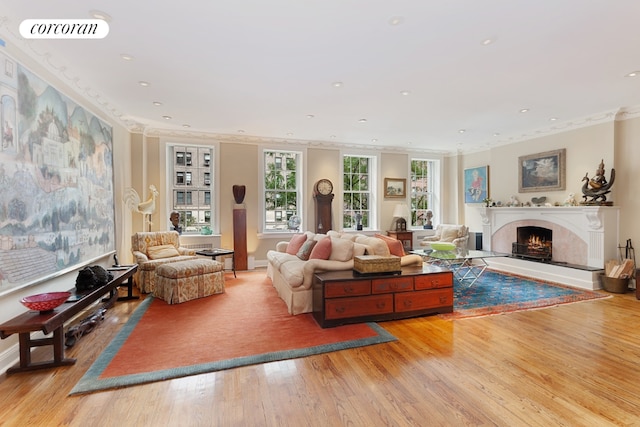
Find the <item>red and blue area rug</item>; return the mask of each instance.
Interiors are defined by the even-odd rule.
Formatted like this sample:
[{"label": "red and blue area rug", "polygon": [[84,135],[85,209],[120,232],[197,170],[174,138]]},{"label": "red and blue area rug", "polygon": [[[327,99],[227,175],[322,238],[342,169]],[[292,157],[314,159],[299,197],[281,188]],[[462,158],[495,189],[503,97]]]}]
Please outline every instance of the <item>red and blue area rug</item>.
[{"label": "red and blue area rug", "polygon": [[502,314],[518,311],[537,309],[590,300],[610,297],[610,295],[601,292],[591,291],[533,279],[486,270],[473,285],[469,286],[467,282],[454,281],[454,312],[438,315],[445,319],[459,319]]}]

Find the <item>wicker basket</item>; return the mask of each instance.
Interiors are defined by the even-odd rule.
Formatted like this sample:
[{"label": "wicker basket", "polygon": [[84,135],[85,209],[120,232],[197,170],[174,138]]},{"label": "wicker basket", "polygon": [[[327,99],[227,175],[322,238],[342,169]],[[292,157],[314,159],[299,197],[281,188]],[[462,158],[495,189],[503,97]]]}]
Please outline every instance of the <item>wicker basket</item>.
[{"label": "wicker basket", "polygon": [[401,262],[400,257],[392,255],[387,257],[375,255],[354,256],[354,271],[361,274],[397,273],[401,272]]},{"label": "wicker basket", "polygon": [[630,278],[615,278],[607,276],[603,274],[600,274],[601,283],[604,289],[609,292],[616,293],[625,293],[629,290],[628,286]]}]

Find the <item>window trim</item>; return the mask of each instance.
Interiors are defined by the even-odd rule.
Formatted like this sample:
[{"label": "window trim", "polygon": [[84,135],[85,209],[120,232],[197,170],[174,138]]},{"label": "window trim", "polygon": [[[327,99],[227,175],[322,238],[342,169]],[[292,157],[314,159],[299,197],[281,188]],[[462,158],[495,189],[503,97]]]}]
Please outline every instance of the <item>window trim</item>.
[{"label": "window trim", "polygon": [[[338,199],[339,213],[339,223],[342,231],[347,232],[376,232],[380,230],[380,217],[382,198],[378,196],[378,189],[382,188],[381,180],[382,180],[380,169],[380,154],[376,152],[358,151],[346,151],[340,150],[340,196]],[[344,228],[344,213],[345,209],[344,202],[344,159],[346,156],[357,157],[366,157],[371,159],[370,165],[370,180],[369,199],[370,213],[369,226],[360,231],[353,228]]]},{"label": "window trim", "polygon": [[299,156],[297,172],[297,202],[298,214],[301,220],[300,230],[304,230],[307,223],[307,215],[305,207],[307,191],[305,191],[307,179],[305,173],[307,164],[306,147],[296,147],[273,145],[260,145],[258,152],[260,153],[259,170],[259,186],[260,190],[259,211],[258,237],[261,238],[288,238],[296,231],[282,230],[267,230],[265,218],[266,214],[265,197],[265,171],[266,173],[265,156],[266,152],[283,152],[294,153]]}]

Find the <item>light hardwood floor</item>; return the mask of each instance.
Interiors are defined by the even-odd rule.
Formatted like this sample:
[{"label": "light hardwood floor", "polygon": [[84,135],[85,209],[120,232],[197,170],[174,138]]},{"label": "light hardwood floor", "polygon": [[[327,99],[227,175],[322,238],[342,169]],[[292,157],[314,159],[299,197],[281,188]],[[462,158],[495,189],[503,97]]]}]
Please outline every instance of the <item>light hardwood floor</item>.
[{"label": "light hardwood floor", "polygon": [[265,364],[116,390],[69,397],[68,393],[131,314],[138,302],[120,302],[108,312],[105,321],[67,353],[79,359],[76,365],[52,370],[0,377],[0,425],[7,426],[296,426],[614,426],[640,425],[640,303],[631,292],[605,299],[492,317],[446,321],[435,316],[380,323],[399,339],[395,342],[293,360]]}]

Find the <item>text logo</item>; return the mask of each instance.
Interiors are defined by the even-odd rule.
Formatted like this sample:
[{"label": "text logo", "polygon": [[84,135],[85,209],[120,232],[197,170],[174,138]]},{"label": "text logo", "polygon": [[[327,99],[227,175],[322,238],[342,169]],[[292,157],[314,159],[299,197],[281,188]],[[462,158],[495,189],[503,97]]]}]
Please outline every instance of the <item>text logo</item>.
[{"label": "text logo", "polygon": [[30,39],[101,39],[107,36],[109,29],[108,23],[100,19],[26,19],[19,25],[19,31],[22,37]]}]

